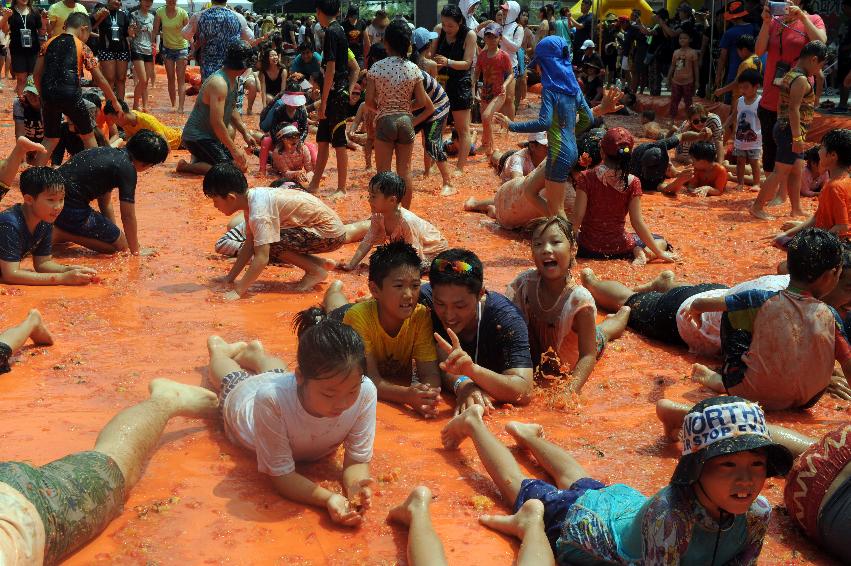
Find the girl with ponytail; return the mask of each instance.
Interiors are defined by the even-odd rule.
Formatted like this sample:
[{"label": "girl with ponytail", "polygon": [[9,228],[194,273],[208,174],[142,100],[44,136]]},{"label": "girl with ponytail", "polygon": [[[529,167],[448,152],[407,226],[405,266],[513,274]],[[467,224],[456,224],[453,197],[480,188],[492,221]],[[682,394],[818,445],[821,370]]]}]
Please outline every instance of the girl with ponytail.
[{"label": "girl with ponytail", "polygon": [[[574,228],[578,233],[578,257],[602,259],[619,258],[633,258],[633,264],[642,265],[648,261],[647,252],[651,252],[653,258],[672,263],[678,258],[670,252],[670,245],[660,236],[652,234],[642,218],[640,199],[642,193],[640,180],[628,173],[634,141],[633,136],[624,128],[614,128],[607,131],[600,143],[603,161],[597,167],[584,171],[579,175],[576,185],[576,198],[574,208]],[[624,227],[627,214],[635,233],[627,233]]]}]

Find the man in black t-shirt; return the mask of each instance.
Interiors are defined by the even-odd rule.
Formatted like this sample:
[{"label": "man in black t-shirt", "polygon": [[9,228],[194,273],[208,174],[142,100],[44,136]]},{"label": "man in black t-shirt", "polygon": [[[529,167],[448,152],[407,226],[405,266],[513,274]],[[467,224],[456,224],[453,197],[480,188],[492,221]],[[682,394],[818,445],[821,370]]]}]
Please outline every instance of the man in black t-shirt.
[{"label": "man in black t-shirt", "polygon": [[482,263],[472,251],[461,249],[450,249],[438,255],[432,262],[429,273],[430,284],[421,285],[419,301],[431,309],[433,326],[438,337],[438,355],[442,372],[444,388],[451,390],[456,394],[456,414],[477,403],[491,409],[494,401],[521,404],[528,403],[532,385],[533,366],[526,323],[516,306],[502,294],[484,289]]},{"label": "man in black t-shirt", "polygon": [[354,5],[350,5],[347,14],[347,18],[342,24],[348,43],[348,47],[355,56],[355,58],[360,66],[364,67],[364,39],[365,31],[367,26],[366,22],[359,20],[359,12],[358,7]]},{"label": "man in black t-shirt", "polygon": [[295,23],[293,14],[287,14],[286,18],[281,29],[281,34],[285,43],[295,46],[298,45],[297,38],[297,27]]},{"label": "man in black t-shirt", "polygon": [[[58,169],[65,180],[65,206],[54,223],[53,242],[73,242],[100,253],[113,253],[129,250],[133,254],[151,255],[154,250],[141,248],[138,240],[135,207],[135,195],[138,173],[164,161],[168,154],[168,145],[165,139],[150,130],[142,130],[129,139],[125,148],[99,147],[80,152]],[[117,187],[124,233],[117,227],[111,201],[111,192]],[[98,201],[99,212],[95,211],[90,204],[94,200]]]},{"label": "man in black t-shirt", "polygon": [[348,41],[343,28],[336,19],[340,6],[340,0],[318,0],[316,11],[317,19],[325,30],[322,65],[324,72],[324,76],[319,113],[319,121],[316,138],[318,145],[318,149],[313,178],[306,190],[311,193],[316,193],[328,159],[330,145],[334,147],[337,160],[338,180],[337,189],[331,196],[332,200],[345,195],[346,191],[348,157],[346,147],[347,143],[345,130],[346,120],[348,116]]}]

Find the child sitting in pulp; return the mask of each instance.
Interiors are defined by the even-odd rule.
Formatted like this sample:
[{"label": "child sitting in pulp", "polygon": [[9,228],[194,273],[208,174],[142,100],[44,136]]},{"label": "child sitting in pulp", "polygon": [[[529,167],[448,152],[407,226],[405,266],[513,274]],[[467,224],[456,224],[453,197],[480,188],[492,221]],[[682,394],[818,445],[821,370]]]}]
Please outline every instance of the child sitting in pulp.
[{"label": "child sitting in pulp", "polygon": [[429,418],[436,417],[441,383],[430,311],[418,302],[421,284],[419,256],[411,245],[397,240],[377,248],[370,257],[368,283],[372,299],[354,304],[349,303],[342,289],[342,284],[339,280],[331,284],[325,294],[322,306],[311,309],[309,315],[320,318],[326,315],[351,326],[365,342],[367,374],[376,386],[379,399],[409,406],[420,415]]},{"label": "child sitting in pulp", "polygon": [[402,240],[412,245],[420,257],[423,270],[427,270],[433,258],[439,253],[448,249],[448,243],[436,227],[401,205],[406,189],[405,182],[399,175],[390,171],[382,171],[373,176],[368,187],[368,197],[371,213],[369,229],[351,260],[341,268],[348,271],[355,269],[369,252],[374,245],[396,240]]},{"label": "child sitting in pulp", "polygon": [[[352,527],[360,525],[372,499],[368,464],[372,458],[376,419],[376,388],[364,375],[366,369],[364,343],[352,328],[333,320],[316,321],[311,317],[300,317],[295,321],[298,332],[297,366],[294,372],[287,371],[286,363],[266,353],[259,341],[228,343],[216,335],[207,339],[210,362],[209,377],[219,397],[226,435],[230,441],[256,453],[258,471],[269,476],[277,492],[286,499],[326,509],[330,518],[335,524]],[[341,478],[345,495],[338,494],[316,483],[296,470],[296,463],[317,460],[335,453],[342,444],[345,448]]]},{"label": "child sitting in pulp", "polygon": [[819,161],[820,145],[815,145],[804,152],[804,167],[802,172],[801,187],[801,196],[814,197],[818,195],[823,186],[830,178],[828,172],[820,168]]},{"label": "child sitting in pulp", "polygon": [[692,165],[686,167],[676,176],[674,180],[662,187],[662,192],[668,194],[676,194],[683,189],[690,194],[702,196],[718,196],[724,193],[726,187],[728,174],[726,168],[716,161],[717,155],[715,144],[708,142],[696,142],[689,149],[689,155],[692,161]]},{"label": "child sitting in pulp", "polygon": [[[642,193],[639,179],[628,172],[634,140],[631,134],[623,128],[614,128],[607,131],[600,143],[604,162],[594,168],[581,173],[576,184],[576,198],[574,206],[574,230],[578,232],[578,256],[590,258],[634,258],[633,264],[642,265],[648,261],[645,249],[650,251],[654,257],[666,262],[674,262],[678,258],[668,250],[670,246],[664,239],[651,233],[643,220],[640,200]],[[636,233],[626,233],[624,226],[627,214]]]},{"label": "child sitting in pulp", "polygon": [[656,113],[652,110],[646,110],[641,112],[640,116],[640,120],[642,128],[642,136],[654,140],[664,139],[665,130],[656,120]]},{"label": "child sitting in pulp", "polygon": [[764,414],[758,405],[737,397],[717,397],[700,402],[691,409],[683,424],[683,451],[669,484],[650,498],[625,484],[606,485],[591,478],[582,466],[565,451],[545,438],[542,425],[511,422],[504,427],[521,448],[528,449],[557,485],[527,477],[510,450],[500,442],[483,421],[483,408],[477,404],[451,420],[442,431],[442,442],[447,449],[455,449],[467,438],[472,438],[478,454],[505,501],[517,511],[529,500],[540,500],[545,508],[545,530],[558,564],[754,564],[758,559],[770,520],[771,505],[761,494],[766,478],[785,475],[792,466],[792,456],[787,449],[773,441],[766,427]]},{"label": "child sitting in pulp", "polygon": [[271,153],[271,158],[273,166],[284,180],[299,182],[304,187],[312,180],[313,158],[307,144],[303,142],[298,128],[294,124],[289,124],[280,129],[275,135],[277,143]]},{"label": "child sitting in pulp", "polygon": [[530,227],[532,254],[536,268],[522,272],[508,286],[506,296],[513,301],[523,315],[528,327],[533,360],[537,361],[550,348],[557,353],[561,362],[570,365],[572,379],[568,390],[578,393],[592,372],[607,343],[621,335],[629,318],[630,307],[622,307],[615,316],[608,317],[601,325],[596,325],[596,307],[593,297],[584,287],[573,282],[571,269],[575,263],[576,242],[572,224],[561,216],[537,219]]}]

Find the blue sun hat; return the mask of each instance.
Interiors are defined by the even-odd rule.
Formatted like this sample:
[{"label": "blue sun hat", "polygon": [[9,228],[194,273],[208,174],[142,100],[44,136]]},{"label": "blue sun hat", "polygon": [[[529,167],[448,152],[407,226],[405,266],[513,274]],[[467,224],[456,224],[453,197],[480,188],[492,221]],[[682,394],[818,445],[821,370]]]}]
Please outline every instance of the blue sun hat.
[{"label": "blue sun hat", "polygon": [[767,457],[767,477],[785,476],[791,468],[794,458],[788,449],[772,440],[760,405],[739,397],[731,396],[721,396],[704,400],[695,405],[684,418],[682,429],[683,451],[670,483],[674,485],[688,486],[698,481],[705,462],[715,457],[760,449],[765,450]]},{"label": "blue sun hat", "polygon": [[559,36],[552,35],[544,38],[536,45],[534,57],[529,66],[539,65],[541,72],[541,78],[542,88],[546,90],[552,90],[569,95],[577,95],[582,91],[574,74],[571,62],[572,56],[570,47],[565,39]]}]

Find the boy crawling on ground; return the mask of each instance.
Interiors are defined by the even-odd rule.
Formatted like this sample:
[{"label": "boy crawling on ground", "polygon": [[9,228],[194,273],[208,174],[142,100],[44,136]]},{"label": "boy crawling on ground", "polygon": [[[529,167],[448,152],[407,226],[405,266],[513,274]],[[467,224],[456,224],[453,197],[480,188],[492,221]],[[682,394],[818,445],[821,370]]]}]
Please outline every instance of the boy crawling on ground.
[{"label": "boy crawling on ground", "polygon": [[408,243],[395,241],[378,247],[369,259],[369,289],[373,299],[353,304],[348,303],[339,280],[331,284],[325,294],[322,306],[312,308],[312,316],[319,317],[328,316],[353,327],[365,342],[367,376],[372,379],[378,389],[378,399],[407,405],[426,418],[436,417],[441,383],[431,317],[428,308],[418,303],[420,288],[420,260],[414,248]]},{"label": "boy crawling on ground", "polygon": [[768,410],[780,410],[812,407],[832,383],[835,360],[839,362],[845,376],[851,375],[851,352],[842,319],[836,310],[820,300],[836,287],[842,272],[842,244],[834,234],[815,228],[807,228],[796,235],[788,244],[787,259],[790,281],[788,288],[782,291],[753,290],[721,297],[696,299],[684,316],[698,328],[702,325],[701,313],[723,311],[721,333],[723,364],[719,374],[700,364],[694,364],[691,378],[714,391],[739,395],[758,402]]},{"label": "boy crawling on ground", "polygon": [[568,453],[544,438],[541,425],[509,422],[505,429],[521,447],[529,450],[537,461],[555,481],[555,486],[538,479],[527,479],[510,450],[490,432],[482,419],[484,409],[477,404],[451,420],[442,431],[443,446],[455,450],[467,437],[472,439],[479,457],[507,503],[512,503],[515,513],[531,500],[543,502],[546,534],[559,564],[756,564],[770,519],[771,505],[759,495],[767,478],[786,474],[792,465],[792,454],[774,441],[768,433],[762,409],[756,404],[737,397],[717,397],[697,403],[686,416],[683,425],[683,452],[669,485],[649,498],[629,486],[618,484],[608,486],[588,477],[588,473]]}]

